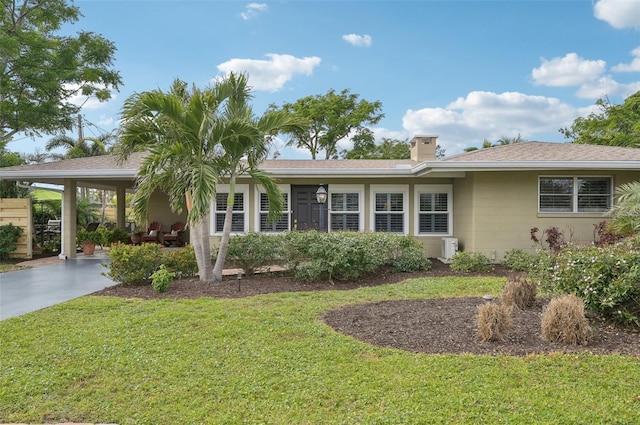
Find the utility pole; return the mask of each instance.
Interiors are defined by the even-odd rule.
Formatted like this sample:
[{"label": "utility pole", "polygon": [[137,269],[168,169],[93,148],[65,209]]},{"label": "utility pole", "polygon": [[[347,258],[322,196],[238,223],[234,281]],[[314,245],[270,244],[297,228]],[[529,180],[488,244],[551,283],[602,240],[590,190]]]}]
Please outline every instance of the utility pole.
[{"label": "utility pole", "polygon": [[[77,118],[78,122],[78,144],[81,146],[84,140],[83,131],[82,115],[78,114]],[[88,189],[85,187],[81,187],[80,190],[81,198],[86,199],[88,198]]]}]

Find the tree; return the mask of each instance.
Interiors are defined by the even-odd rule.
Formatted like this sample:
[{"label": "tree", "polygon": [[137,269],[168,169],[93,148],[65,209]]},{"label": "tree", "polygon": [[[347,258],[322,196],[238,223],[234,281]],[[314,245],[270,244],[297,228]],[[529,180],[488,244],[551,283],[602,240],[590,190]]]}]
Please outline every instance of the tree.
[{"label": "tree", "polygon": [[624,235],[630,235],[640,233],[640,181],[636,181],[627,184],[623,184],[616,189],[617,202],[610,212],[614,216],[609,225],[610,228]]},{"label": "tree", "polygon": [[504,136],[499,139],[493,143],[486,139],[483,140],[483,144],[480,148],[476,147],[469,147],[464,149],[464,152],[470,152],[475,151],[481,149],[485,149],[493,147],[514,144],[527,141],[522,138],[519,133],[516,137],[512,137]]},{"label": "tree", "polygon": [[108,153],[111,142],[116,136],[112,133],[101,134],[98,138],[89,137],[76,140],[66,135],[57,136],[49,140],[45,146],[46,151],[50,151],[57,148],[62,148],[66,149],[65,155],[51,154],[52,158],[57,160],[106,155]]},{"label": "tree", "polygon": [[[344,159],[411,159],[410,147],[409,142],[396,139],[387,138],[383,138],[382,143],[378,144],[371,138],[367,138],[363,139],[353,138],[353,148],[350,150],[343,150],[341,153]],[[445,155],[445,150],[439,145],[436,146],[436,158],[443,158]]]},{"label": "tree", "polygon": [[100,102],[111,98],[111,90],[116,90],[122,82],[118,72],[111,68],[115,47],[113,43],[94,33],[81,31],[75,37],[55,35],[64,24],[77,22],[81,15],[78,8],[67,4],[65,0],[34,1],[30,0],[4,0],[0,22],[0,141],[9,141],[18,131],[30,135],[53,134],[60,130],[72,128],[73,118],[82,107],[70,102],[72,95],[95,96]]},{"label": "tree", "polygon": [[570,128],[560,128],[560,132],[573,143],[618,146],[636,148],[640,148],[640,90],[626,99],[622,105],[612,105],[607,97],[599,98],[596,103],[601,113],[592,113],[585,117],[577,117]]},{"label": "tree", "polygon": [[[0,179],[0,198],[17,198],[26,197],[29,192],[26,188],[19,187],[15,181],[8,181]],[[0,168],[21,165],[25,162],[24,161],[19,153],[12,152],[6,149],[7,142],[0,141]]]},{"label": "tree", "polygon": [[290,130],[286,125],[292,118],[280,112],[268,112],[261,118],[254,117],[248,103],[250,96],[246,75],[230,74],[227,78],[217,81],[214,86],[201,90],[194,86],[190,91],[185,83],[177,79],[168,93],[157,90],[133,95],[125,101],[122,112],[123,123],[120,140],[114,147],[114,152],[121,161],[137,151],[148,151],[141,163],[137,179],[137,189],[134,199],[134,211],[138,219],[146,219],[148,212],[148,201],[155,190],[160,189],[167,193],[171,208],[179,212],[187,210],[187,222],[192,228],[193,243],[201,281],[222,280],[221,270],[230,234],[234,194],[229,192],[226,216],[216,266],[220,271],[213,274],[209,241],[209,216],[211,200],[215,198],[217,183],[223,178],[229,178],[231,190],[235,188],[235,178],[242,173],[248,173],[257,184],[264,187],[269,197],[270,218],[274,219],[280,215],[283,207],[283,196],[274,181],[256,167],[267,156],[269,142],[279,127]]},{"label": "tree", "polygon": [[325,159],[338,158],[337,142],[349,136],[356,138],[365,134],[369,131],[366,125],[375,125],[385,116],[380,112],[382,105],[380,101],[370,102],[363,100],[358,100],[360,95],[350,93],[349,89],[344,89],[338,94],[332,89],[324,95],[309,96],[298,100],[294,103],[286,103],[279,109],[274,105],[269,106],[271,111],[279,110],[292,115],[298,120],[305,123],[299,130],[292,131],[287,133],[291,138],[287,145],[294,145],[311,153],[312,159],[316,159],[321,151],[325,150]]}]

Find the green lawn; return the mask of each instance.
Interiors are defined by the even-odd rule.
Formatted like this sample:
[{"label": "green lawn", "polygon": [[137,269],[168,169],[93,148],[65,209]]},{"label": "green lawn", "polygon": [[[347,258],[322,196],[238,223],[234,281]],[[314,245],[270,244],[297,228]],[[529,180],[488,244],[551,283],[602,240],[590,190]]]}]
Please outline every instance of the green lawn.
[{"label": "green lawn", "polygon": [[640,417],[640,359],[622,356],[568,355],[501,357],[465,355],[424,355],[371,346],[335,332],[320,321],[323,311],[351,303],[391,299],[498,294],[504,279],[493,278],[444,278],[416,280],[402,284],[356,290],[278,294],[231,300],[216,299],[147,301],[100,297],[86,297],[28,315],[0,322],[0,422],[107,422],[125,424],[415,424],[461,423],[478,424],[508,423],[515,424],[637,424]]}]

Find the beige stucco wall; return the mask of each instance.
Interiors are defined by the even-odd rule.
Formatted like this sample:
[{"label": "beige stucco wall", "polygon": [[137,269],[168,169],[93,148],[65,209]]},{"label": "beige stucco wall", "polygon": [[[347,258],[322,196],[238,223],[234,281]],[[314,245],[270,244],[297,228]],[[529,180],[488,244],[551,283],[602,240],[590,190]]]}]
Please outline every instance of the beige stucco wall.
[{"label": "beige stucco wall", "polygon": [[[569,238],[578,243],[591,243],[594,239],[594,226],[607,218],[600,214],[558,214],[538,213],[538,177],[543,176],[595,176],[600,175],[613,176],[614,186],[640,179],[640,172],[579,172],[574,171],[550,172],[491,171],[487,172],[466,172],[464,177],[440,178],[425,177],[421,178],[357,179],[342,178],[324,179],[283,179],[278,182],[284,185],[320,185],[349,184],[365,186],[362,210],[364,214],[364,227],[367,232],[371,227],[371,185],[407,185],[409,216],[407,225],[410,235],[415,235],[415,185],[434,184],[453,184],[453,237],[458,239],[461,251],[482,252],[496,262],[500,262],[507,251],[517,248],[533,252],[536,248],[530,238],[530,230],[537,226],[541,231],[556,226]],[[442,236],[418,236],[428,256],[437,257],[441,256]],[[238,184],[249,184],[249,229],[254,230],[256,210],[254,204],[256,187],[246,179]],[[217,246],[219,237],[211,236],[212,246]]]},{"label": "beige stucco wall", "polygon": [[[161,223],[163,233],[169,233],[171,225],[179,221],[186,224],[187,213],[185,212],[178,214],[170,210],[168,197],[164,192],[156,191],[149,200],[149,223],[155,221]],[[189,232],[188,229],[183,235],[183,240],[188,243],[189,239]],[[144,226],[146,223],[139,223],[140,226]]]},{"label": "beige stucco wall", "polygon": [[599,175],[614,176],[614,186],[640,179],[640,173],[623,172],[617,173],[594,172],[584,173],[568,172],[480,172],[468,173],[465,179],[456,180],[454,189],[455,211],[455,237],[459,238],[460,245],[463,250],[471,252],[481,252],[498,262],[502,260],[507,251],[517,248],[535,253],[535,247],[530,238],[530,230],[534,227],[540,228],[539,235],[546,229],[556,227],[565,234],[565,239],[578,243],[590,243],[594,241],[594,226],[607,218],[602,214],[569,213],[565,214],[538,213],[538,176],[573,176],[584,175],[595,176]]}]

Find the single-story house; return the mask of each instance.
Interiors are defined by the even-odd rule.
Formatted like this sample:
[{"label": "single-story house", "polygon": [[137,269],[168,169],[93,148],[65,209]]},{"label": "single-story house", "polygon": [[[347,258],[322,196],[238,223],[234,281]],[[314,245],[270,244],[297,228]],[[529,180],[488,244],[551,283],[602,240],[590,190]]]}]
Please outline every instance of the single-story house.
[{"label": "single-story house", "polygon": [[[615,188],[621,184],[640,180],[640,149],[605,146],[540,142],[526,142],[483,149],[436,160],[436,136],[416,136],[411,141],[411,160],[266,160],[260,167],[278,180],[286,201],[286,207],[278,223],[266,223],[268,203],[265,194],[247,178],[238,180],[232,228],[233,235],[248,232],[280,232],[301,230],[390,232],[415,236],[422,242],[429,257],[449,257],[456,245],[460,250],[483,253],[496,262],[501,261],[507,251],[517,248],[531,251],[535,249],[530,239],[530,229],[557,227],[575,242],[594,241],[595,225],[607,218],[605,214],[613,205]],[[0,178],[63,185],[63,253],[68,259],[75,256],[75,206],[76,188],[82,186],[116,190],[118,207],[117,224],[123,228],[125,221],[125,193],[134,189],[134,181],[142,154],[136,154],[120,166],[109,156],[83,158],[40,164],[0,168]],[[211,201],[211,239],[214,244],[222,231],[227,186],[220,184],[217,197]],[[160,221],[165,228],[186,218],[169,210],[164,194],[158,193],[152,200],[150,221]],[[321,185],[327,193],[326,204],[319,203],[316,194]]]}]

